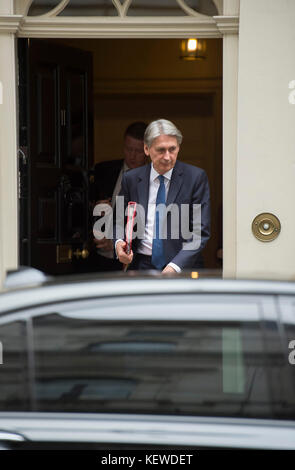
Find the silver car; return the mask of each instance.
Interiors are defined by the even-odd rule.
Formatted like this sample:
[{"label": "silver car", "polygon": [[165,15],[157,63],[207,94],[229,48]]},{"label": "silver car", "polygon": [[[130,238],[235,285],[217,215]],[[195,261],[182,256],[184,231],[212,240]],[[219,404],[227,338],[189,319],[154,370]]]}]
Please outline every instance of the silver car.
[{"label": "silver car", "polygon": [[1,343],[0,388],[0,446],[7,449],[123,449],[127,448],[254,449],[295,449],[295,287],[294,283],[251,281],[236,281],[185,277],[165,278],[158,276],[135,277],[131,274],[118,278],[72,277],[65,279],[34,281],[31,287],[9,289],[0,295],[0,339]]}]

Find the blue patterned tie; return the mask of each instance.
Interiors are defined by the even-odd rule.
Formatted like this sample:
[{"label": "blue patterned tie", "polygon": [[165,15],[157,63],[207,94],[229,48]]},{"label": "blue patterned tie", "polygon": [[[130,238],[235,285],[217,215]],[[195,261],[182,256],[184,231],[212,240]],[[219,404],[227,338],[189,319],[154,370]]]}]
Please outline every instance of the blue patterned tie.
[{"label": "blue patterned tie", "polygon": [[164,175],[159,175],[158,177],[160,184],[157,194],[156,203],[155,217],[154,228],[154,235],[152,247],[152,263],[154,267],[160,270],[166,265],[166,262],[164,253],[163,240],[161,234],[163,224],[163,220],[164,216],[163,211],[164,206],[159,207],[160,204],[165,206],[165,199],[166,201],[165,192]]}]

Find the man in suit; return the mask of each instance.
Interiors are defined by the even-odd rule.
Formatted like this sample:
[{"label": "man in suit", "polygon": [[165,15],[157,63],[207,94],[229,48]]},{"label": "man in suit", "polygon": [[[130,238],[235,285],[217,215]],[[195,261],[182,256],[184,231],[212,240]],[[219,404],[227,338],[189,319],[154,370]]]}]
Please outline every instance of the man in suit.
[{"label": "man in suit", "polygon": [[[130,124],[125,131],[123,145],[123,159],[114,160],[97,163],[94,168],[94,190],[95,204],[110,204],[114,209],[116,198],[121,189],[121,183],[123,174],[130,169],[133,169],[146,164],[147,158],[144,151],[143,144],[143,139],[147,124],[141,121],[137,121]],[[114,257],[113,244],[112,240],[104,238],[98,240],[94,238],[94,242],[96,250],[89,261],[89,270],[100,271],[106,271],[121,270],[122,266]]]},{"label": "man in suit", "polygon": [[94,168],[94,183],[95,201],[107,200],[112,201],[114,206],[115,197],[119,192],[121,188],[121,182],[123,173],[129,169],[133,169],[146,164],[147,161],[143,146],[143,139],[147,124],[138,120],[129,125],[125,131],[123,145],[123,154],[124,158],[115,160],[101,162],[96,164]]},{"label": "man in suit", "polygon": [[[145,132],[144,141],[144,150],[146,155],[150,157],[151,164],[130,171],[123,176],[120,196],[124,197],[124,209],[130,200],[140,205],[138,224],[144,226],[141,235],[133,241],[131,254],[126,254],[126,242],[116,236],[115,248],[119,261],[124,264],[130,264],[130,269],[156,269],[166,273],[180,272],[185,269],[198,268],[203,267],[201,252],[210,236],[210,200],[208,180],[205,171],[197,167],[177,161],[179,151],[182,140],[182,134],[172,122],[162,119],[151,122]],[[116,234],[123,228],[118,223],[115,228]],[[182,217],[182,211],[187,213],[188,217]],[[168,209],[163,212],[163,205]],[[187,226],[182,226],[184,219]],[[168,207],[174,210],[169,212]],[[163,231],[164,224],[167,229]]]}]

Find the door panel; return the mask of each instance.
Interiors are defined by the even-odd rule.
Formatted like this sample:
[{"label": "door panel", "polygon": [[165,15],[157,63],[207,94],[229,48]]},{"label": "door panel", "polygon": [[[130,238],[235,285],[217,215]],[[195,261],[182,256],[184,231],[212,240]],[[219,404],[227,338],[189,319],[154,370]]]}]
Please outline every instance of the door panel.
[{"label": "door panel", "polygon": [[[87,241],[89,213],[88,200],[88,167],[92,164],[93,140],[92,93],[92,57],[90,53],[57,45],[39,40],[31,40],[29,47],[29,98],[30,120],[29,132],[30,154],[30,190],[31,194],[30,211],[31,215],[30,220],[31,235],[30,239],[31,257],[31,265],[46,272],[53,274],[73,273],[81,269],[78,263],[72,260],[72,253],[83,248]],[[62,252],[64,256],[58,256]]]},{"label": "door panel", "polygon": [[41,66],[36,77],[37,84],[36,95],[33,99],[36,99],[37,125],[37,135],[36,164],[47,164],[51,166],[58,166],[59,142],[59,134],[58,130],[59,128],[58,109],[60,108],[59,99],[59,82],[58,78],[59,72],[59,68],[50,64],[46,66]]},{"label": "door panel", "polygon": [[87,114],[87,110],[85,96],[87,92],[86,86],[87,82],[87,75],[82,73],[78,70],[74,70],[68,69],[66,72],[66,108],[67,112],[66,121],[66,153],[67,159],[72,158],[80,159],[80,164],[83,165],[86,159],[87,129],[86,125]]},{"label": "door panel", "polygon": [[44,196],[41,192],[38,198],[38,241],[47,241],[51,240],[57,242],[58,238],[57,229],[57,225],[55,222],[58,216],[57,199],[57,195],[56,191],[51,191],[49,190],[46,194],[46,188]]}]

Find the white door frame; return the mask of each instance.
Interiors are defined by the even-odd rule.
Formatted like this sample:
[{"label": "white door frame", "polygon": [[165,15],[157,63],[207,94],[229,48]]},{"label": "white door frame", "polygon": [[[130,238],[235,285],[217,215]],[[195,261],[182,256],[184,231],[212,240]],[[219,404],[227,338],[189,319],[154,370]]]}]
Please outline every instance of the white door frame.
[{"label": "white door frame", "polygon": [[[33,18],[26,15],[33,0],[1,0],[0,11],[0,228],[0,289],[6,270],[18,268],[18,179],[17,156],[17,83],[16,38],[22,37],[31,38],[180,38],[190,37],[223,38],[223,215],[223,260],[223,277],[236,277],[236,175],[237,141],[238,58],[239,0],[215,0],[221,14],[213,17],[202,15],[188,8],[188,16],[178,17],[126,17],[122,14],[117,17],[58,17],[54,16],[68,3],[68,0],[62,0],[57,8],[45,15]],[[178,4],[183,6],[183,0],[177,0]],[[113,0],[114,5],[120,3]],[[126,4],[131,1],[125,0]]]}]

